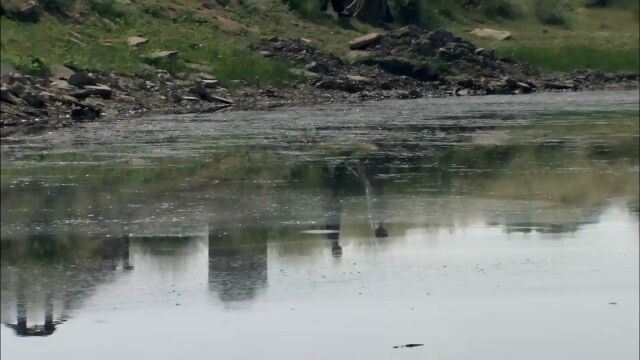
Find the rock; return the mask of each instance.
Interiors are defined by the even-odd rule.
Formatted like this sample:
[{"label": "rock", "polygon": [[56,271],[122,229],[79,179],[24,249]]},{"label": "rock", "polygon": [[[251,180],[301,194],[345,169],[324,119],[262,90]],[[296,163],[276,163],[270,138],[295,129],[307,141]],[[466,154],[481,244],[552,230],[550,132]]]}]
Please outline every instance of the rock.
[{"label": "rock", "polygon": [[214,69],[212,67],[205,65],[193,63],[186,62],[184,65],[187,69],[194,70],[199,72],[208,73],[212,73]]},{"label": "rock", "polygon": [[268,58],[275,56],[274,55],[273,53],[269,51],[264,50],[259,52],[263,57],[267,57]]},{"label": "rock", "polygon": [[350,93],[356,93],[364,90],[364,86],[360,82],[352,81],[347,78],[343,79],[329,78],[325,78],[318,82],[315,86],[322,89],[333,90],[337,90],[344,91]]},{"label": "rock", "polygon": [[0,61],[0,78],[5,79],[9,74],[16,73],[16,70],[14,66],[8,63],[2,61],[1,63]]},{"label": "rock", "polygon": [[408,91],[402,91],[398,93],[397,97],[401,99],[413,99],[420,98],[423,96],[422,95],[419,91],[415,89],[412,89]]},{"label": "rock", "polygon": [[355,75],[347,75],[347,79],[357,82],[370,82],[371,80],[372,79],[363,76]]},{"label": "rock", "polygon": [[212,21],[214,23],[222,30],[226,31],[237,32],[241,31],[245,31],[248,29],[243,24],[233,20],[220,16],[213,16]]},{"label": "rock", "polygon": [[20,97],[23,95],[26,90],[25,86],[22,82],[18,81],[17,81],[8,87],[8,92],[15,96]]},{"label": "rock", "polygon": [[311,72],[319,74],[328,74],[331,70],[328,65],[319,63],[318,63],[314,61],[305,66],[305,69]]},{"label": "rock", "polygon": [[199,97],[200,99],[209,101],[210,99],[210,95],[206,88],[200,85],[197,85],[187,90],[189,91],[188,92],[195,95]]},{"label": "rock", "polygon": [[68,84],[68,82],[64,80],[63,80],[54,80],[48,85],[52,88],[55,88],[61,90],[69,90],[73,88]]},{"label": "rock", "polygon": [[147,57],[150,60],[174,59],[177,57],[178,51],[166,50],[164,51],[159,51],[148,54]]},{"label": "rock", "polygon": [[145,44],[148,43],[148,39],[138,36],[132,36],[127,38],[127,45],[131,47],[137,47]]},{"label": "rock", "polygon": [[86,86],[92,86],[97,84],[97,79],[93,75],[88,73],[85,71],[79,71],[70,75],[68,79],[69,84],[77,87],[82,88]]},{"label": "rock", "polygon": [[476,28],[470,32],[470,33],[476,36],[484,38],[489,38],[501,41],[511,39],[511,33],[507,31],[498,30],[489,28]]},{"label": "rock", "polygon": [[543,83],[543,87],[546,89],[553,90],[573,90],[577,88],[577,86],[573,83],[561,82],[553,82],[547,81]]},{"label": "rock", "polygon": [[73,37],[69,37],[66,39],[78,45],[83,47],[87,45],[83,42]]},{"label": "rock", "polygon": [[216,80],[216,77],[213,75],[208,73],[198,72],[200,73],[191,74],[189,77],[190,79],[195,81],[206,80]]},{"label": "rock", "polygon": [[222,97],[214,95],[210,95],[210,96],[212,100],[226,104],[228,104],[230,105],[235,103],[232,100]]},{"label": "rock", "polygon": [[50,66],[49,71],[50,69],[50,78],[54,80],[60,80],[58,79],[67,80],[74,74],[74,71],[67,67],[63,65],[57,64],[55,64]]},{"label": "rock", "polygon": [[46,101],[44,96],[40,94],[33,91],[26,91],[22,97],[23,101],[30,106],[40,108],[46,107]]},{"label": "rock", "polygon": [[81,105],[73,107],[70,113],[70,118],[75,121],[89,121],[94,120],[100,116],[100,110],[93,107],[89,105],[81,104]]},{"label": "rock", "polygon": [[412,62],[407,59],[399,57],[385,57],[387,58],[372,59],[367,61],[373,64],[378,65],[383,70],[392,74],[399,75],[412,76],[414,71],[414,67]]},{"label": "rock", "polygon": [[24,85],[29,86],[33,83],[33,77],[27,75],[16,73],[9,77],[9,83],[20,83]]},{"label": "rock", "polygon": [[355,62],[359,60],[365,59],[370,57],[373,54],[369,51],[363,50],[351,50],[347,55],[347,59],[351,62]]},{"label": "rock", "polygon": [[414,62],[402,57],[395,57],[374,58],[365,60],[361,63],[369,65],[378,65],[383,70],[391,74],[397,75],[408,76],[423,81],[435,81],[439,79],[439,75],[433,71],[430,65],[426,62],[423,63],[419,62]]},{"label": "rock", "polygon": [[299,39],[304,42],[308,44],[311,44],[312,42],[312,40],[302,37],[299,38]]},{"label": "rock", "polygon": [[294,69],[289,69],[289,72],[292,74],[296,76],[301,76],[311,78],[319,78],[320,76],[319,74],[311,72],[305,69],[301,69],[293,68]]},{"label": "rock", "polygon": [[35,2],[29,1],[26,5],[17,10],[14,15],[15,19],[19,20],[19,21],[36,23],[39,21],[41,12],[39,5]]},{"label": "rock", "polygon": [[202,79],[204,80],[200,80],[199,83],[201,85],[205,88],[217,88],[219,84],[219,81],[214,79]]},{"label": "rock", "polygon": [[530,93],[534,91],[535,88],[536,87],[531,84],[523,82],[517,82],[516,85],[518,89],[518,92],[523,93]]},{"label": "rock", "polygon": [[454,90],[455,95],[460,96],[466,96],[470,95],[470,90],[466,89],[458,89]]},{"label": "rock", "polygon": [[197,97],[187,96],[183,96],[182,95],[181,100],[195,102],[199,101],[201,100]]},{"label": "rock", "polygon": [[352,50],[362,50],[366,48],[371,45],[375,44],[382,39],[382,34],[378,33],[370,33],[352,40],[349,43],[349,48]]},{"label": "rock", "polygon": [[85,88],[79,91],[77,91],[71,94],[74,97],[80,99],[84,99],[91,96],[97,96],[102,98],[107,99],[111,98],[113,94],[113,90],[109,87],[104,85],[88,85],[90,86],[85,86]]},{"label": "rock", "polygon": [[19,100],[11,94],[7,87],[3,86],[0,89],[0,100],[6,102],[13,104],[16,104]]},{"label": "rock", "polygon": [[75,98],[71,96],[67,95],[58,95],[52,94],[49,98],[50,101],[57,102],[68,105],[80,105],[79,101]]}]

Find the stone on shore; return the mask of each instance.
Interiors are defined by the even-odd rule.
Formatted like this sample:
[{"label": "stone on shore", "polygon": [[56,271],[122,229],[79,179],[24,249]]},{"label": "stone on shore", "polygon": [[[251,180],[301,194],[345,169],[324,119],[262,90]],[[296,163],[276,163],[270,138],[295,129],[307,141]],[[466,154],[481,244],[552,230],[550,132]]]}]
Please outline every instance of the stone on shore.
[{"label": "stone on shore", "polygon": [[16,104],[19,100],[9,91],[7,87],[3,86],[0,89],[0,100],[6,102],[13,104]]},{"label": "stone on shore", "polygon": [[49,71],[50,69],[50,78],[54,80],[67,80],[74,74],[73,70],[63,65],[59,64],[55,64],[50,66]]},{"label": "stone on shore", "polygon": [[370,57],[373,54],[369,51],[363,50],[351,50],[347,55],[347,59],[351,62],[353,62]]},{"label": "stone on shore", "polygon": [[351,50],[363,50],[369,46],[374,44],[381,40],[383,34],[377,33],[370,33],[363,36],[354,39],[349,42],[349,46]]},{"label": "stone on shore", "polygon": [[148,39],[138,36],[132,36],[127,38],[127,45],[131,47],[137,47],[145,44],[148,43]]},{"label": "stone on shore", "polygon": [[77,87],[82,88],[86,86],[92,86],[97,84],[97,79],[93,75],[88,73],[85,71],[79,71],[70,75],[67,82],[71,85]]},{"label": "stone on shore", "polygon": [[178,53],[177,51],[169,50],[162,50],[164,51],[159,51],[151,53],[147,55],[147,58],[151,60],[174,59],[176,58]]},{"label": "stone on shore", "polygon": [[96,96],[100,97],[104,99],[108,99],[112,97],[114,91],[110,87],[103,85],[91,85],[89,86],[85,86],[84,89],[75,92],[71,94],[74,97],[80,99],[84,99],[91,96]]},{"label": "stone on shore", "polygon": [[499,30],[488,28],[476,28],[470,32],[470,33],[476,36],[484,38],[489,38],[501,41],[511,39],[511,33],[507,31]]},{"label": "stone on shore", "polygon": [[44,96],[36,92],[32,91],[28,91],[22,96],[22,100],[28,105],[34,107],[41,108],[46,107],[46,102]]}]

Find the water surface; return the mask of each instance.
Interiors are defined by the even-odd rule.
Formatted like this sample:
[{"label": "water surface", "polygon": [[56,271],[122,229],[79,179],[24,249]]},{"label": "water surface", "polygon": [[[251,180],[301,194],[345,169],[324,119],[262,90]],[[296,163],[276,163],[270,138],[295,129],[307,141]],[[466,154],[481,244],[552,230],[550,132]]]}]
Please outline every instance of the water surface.
[{"label": "water surface", "polygon": [[[638,359],[638,306],[639,128],[638,91],[433,99],[286,109],[268,112],[240,112],[95,123],[34,137],[8,139],[2,144],[1,213],[2,359],[220,358],[237,359]],[[413,348],[393,348],[408,343],[424,344]]]}]

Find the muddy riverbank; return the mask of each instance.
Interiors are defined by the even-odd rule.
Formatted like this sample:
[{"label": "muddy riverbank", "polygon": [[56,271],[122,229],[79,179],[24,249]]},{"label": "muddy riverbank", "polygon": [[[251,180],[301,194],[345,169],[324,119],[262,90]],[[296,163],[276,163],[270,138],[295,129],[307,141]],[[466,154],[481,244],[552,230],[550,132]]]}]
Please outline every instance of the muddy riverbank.
[{"label": "muddy riverbank", "polygon": [[[222,87],[213,73],[173,74],[149,67],[145,73],[135,77],[106,72],[88,72],[59,65],[51,67],[43,77],[37,77],[16,73],[5,73],[2,80],[0,130],[3,137],[17,133],[29,133],[69,126],[76,123],[103,119],[139,117],[144,114],[168,114],[207,113],[225,110],[259,110],[294,105],[308,105],[338,103],[355,103],[372,100],[421,98],[427,96],[464,96],[502,94],[516,94],[553,91],[558,92],[601,89],[634,89],[638,87],[638,73],[604,73],[599,71],[583,70],[559,74],[542,74],[528,65],[495,55],[493,51],[481,48],[445,30],[428,31],[409,26],[383,34],[373,33],[353,40],[349,45],[352,50],[345,60],[320,50],[310,40],[272,37],[251,45],[251,49],[266,57],[279,58],[291,64],[291,70],[297,77],[296,82],[278,87],[238,82],[229,87]],[[160,54],[169,57],[175,54]]]}]

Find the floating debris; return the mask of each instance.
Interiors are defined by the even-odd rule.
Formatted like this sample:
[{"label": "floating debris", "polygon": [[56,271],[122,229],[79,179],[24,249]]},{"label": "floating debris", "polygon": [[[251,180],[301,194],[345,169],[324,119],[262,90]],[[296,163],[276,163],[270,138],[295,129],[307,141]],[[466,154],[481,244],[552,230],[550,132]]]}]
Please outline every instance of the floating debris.
[{"label": "floating debris", "polygon": [[423,344],[411,343],[409,344],[393,346],[394,349],[401,348],[407,348],[420,347],[425,345]]}]

